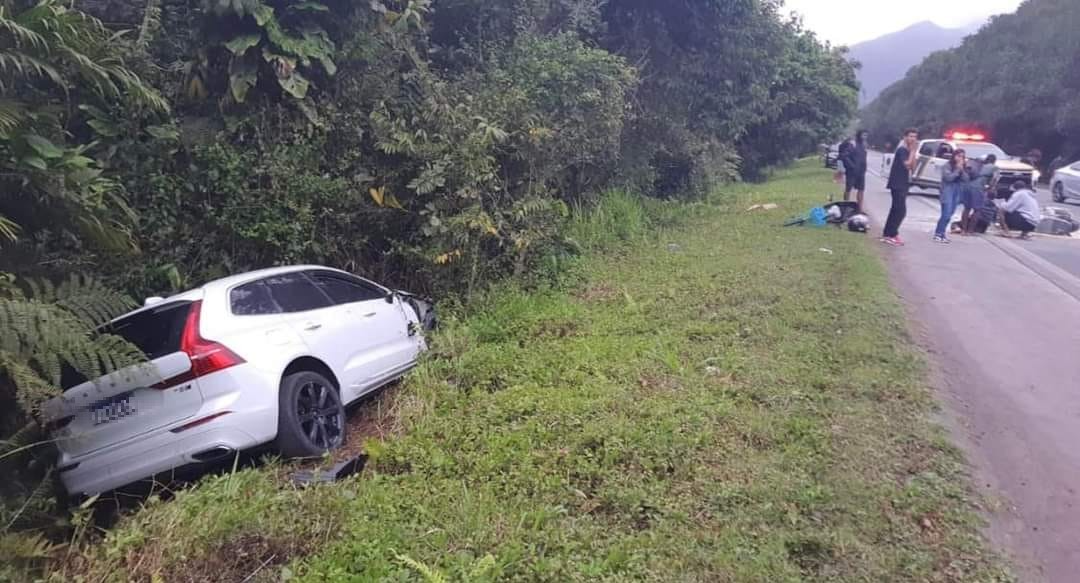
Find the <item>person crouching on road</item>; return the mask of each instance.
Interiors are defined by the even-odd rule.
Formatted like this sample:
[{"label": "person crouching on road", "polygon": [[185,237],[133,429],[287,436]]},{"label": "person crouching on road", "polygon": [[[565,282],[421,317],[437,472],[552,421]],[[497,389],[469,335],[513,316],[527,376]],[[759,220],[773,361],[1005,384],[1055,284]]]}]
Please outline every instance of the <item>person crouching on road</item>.
[{"label": "person crouching on road", "polygon": [[868,132],[860,129],[856,134],[855,143],[848,147],[845,152],[844,164],[846,173],[844,200],[849,201],[852,191],[856,192],[857,213],[863,213],[863,205],[867,171],[868,167],[867,158],[867,142]]},{"label": "person crouching on road", "polygon": [[905,130],[901,143],[893,156],[887,187],[890,191],[892,200],[891,207],[884,228],[882,242],[894,246],[901,246],[905,244],[899,235],[900,227],[907,214],[907,207],[906,202],[911,180],[911,174],[915,166],[916,158],[916,148],[918,137],[918,130],[913,128]]},{"label": "person crouching on road", "polygon": [[1041,216],[1041,211],[1033,192],[1029,188],[1025,180],[1017,180],[1012,186],[1013,193],[1008,200],[998,200],[999,222],[1007,237],[1010,231],[1015,230],[1020,231],[1020,239],[1030,239],[1031,233],[1037,229]]},{"label": "person crouching on road", "polygon": [[972,181],[969,187],[965,192],[963,203],[964,209],[960,223],[962,235],[970,235],[986,231],[977,229],[980,214],[987,205],[988,197],[993,198],[990,193],[995,192],[999,176],[999,172],[996,166],[996,156],[990,153],[976,171],[973,171]]},{"label": "person crouching on road", "polygon": [[970,170],[967,166],[966,153],[963,149],[957,149],[948,163],[942,169],[940,197],[941,215],[937,224],[933,241],[939,243],[950,244],[947,232],[954,213],[964,193],[970,186],[972,178]]}]

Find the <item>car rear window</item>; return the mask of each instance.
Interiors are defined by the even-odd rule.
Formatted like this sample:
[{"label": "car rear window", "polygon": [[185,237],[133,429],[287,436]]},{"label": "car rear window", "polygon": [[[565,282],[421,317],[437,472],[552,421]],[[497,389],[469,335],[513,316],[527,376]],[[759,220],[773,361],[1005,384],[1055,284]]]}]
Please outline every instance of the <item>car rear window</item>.
[{"label": "car rear window", "polygon": [[136,346],[151,360],[179,351],[182,334],[192,303],[186,302],[177,302],[143,311],[117,320],[104,328],[104,332],[120,336]]}]

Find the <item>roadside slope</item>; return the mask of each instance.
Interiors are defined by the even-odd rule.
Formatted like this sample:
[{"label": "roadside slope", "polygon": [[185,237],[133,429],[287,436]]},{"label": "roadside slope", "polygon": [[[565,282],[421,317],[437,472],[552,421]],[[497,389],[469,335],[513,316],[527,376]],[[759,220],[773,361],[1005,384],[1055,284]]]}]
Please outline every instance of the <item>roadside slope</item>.
[{"label": "roadside slope", "polygon": [[[302,581],[446,579],[452,580],[902,581],[1007,581],[982,546],[960,459],[927,417],[934,407],[922,365],[905,332],[903,313],[872,245],[862,236],[831,229],[781,228],[778,224],[834,189],[827,174],[808,162],[763,185],[740,185],[715,194],[716,204],[689,207],[678,224],[622,250],[584,260],[579,282],[563,291],[493,293],[482,311],[442,331],[434,355],[389,402],[400,434],[369,445],[372,461],[362,478],[298,492],[272,471],[246,471],[214,478],[166,503],[155,503],[111,530],[107,540],[68,568],[100,576],[203,580],[268,576],[282,569]],[[779,202],[781,211],[744,212],[757,202]]]}]

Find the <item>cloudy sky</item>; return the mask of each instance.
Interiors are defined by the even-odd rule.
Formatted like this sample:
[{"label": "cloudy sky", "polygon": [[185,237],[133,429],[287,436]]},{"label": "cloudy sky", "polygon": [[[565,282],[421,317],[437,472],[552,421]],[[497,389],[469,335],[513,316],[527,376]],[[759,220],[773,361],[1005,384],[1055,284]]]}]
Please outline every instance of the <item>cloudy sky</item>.
[{"label": "cloudy sky", "polygon": [[921,21],[930,20],[942,26],[956,27],[982,21],[992,15],[1013,12],[1023,0],[786,0],[787,9],[803,15],[806,26],[824,39],[836,44],[853,44],[899,30]]}]

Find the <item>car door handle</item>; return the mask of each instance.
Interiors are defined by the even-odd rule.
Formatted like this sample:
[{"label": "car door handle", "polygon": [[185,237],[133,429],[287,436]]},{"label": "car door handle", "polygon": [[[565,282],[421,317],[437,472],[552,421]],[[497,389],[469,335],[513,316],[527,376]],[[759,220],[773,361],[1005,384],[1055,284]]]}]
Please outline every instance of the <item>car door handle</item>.
[{"label": "car door handle", "polygon": [[309,322],[304,325],[304,331],[314,331],[320,329],[322,326],[322,324],[317,322]]},{"label": "car door handle", "polygon": [[367,313],[361,314],[362,319],[363,318],[372,318],[372,317],[376,316],[377,312],[369,312]]}]

